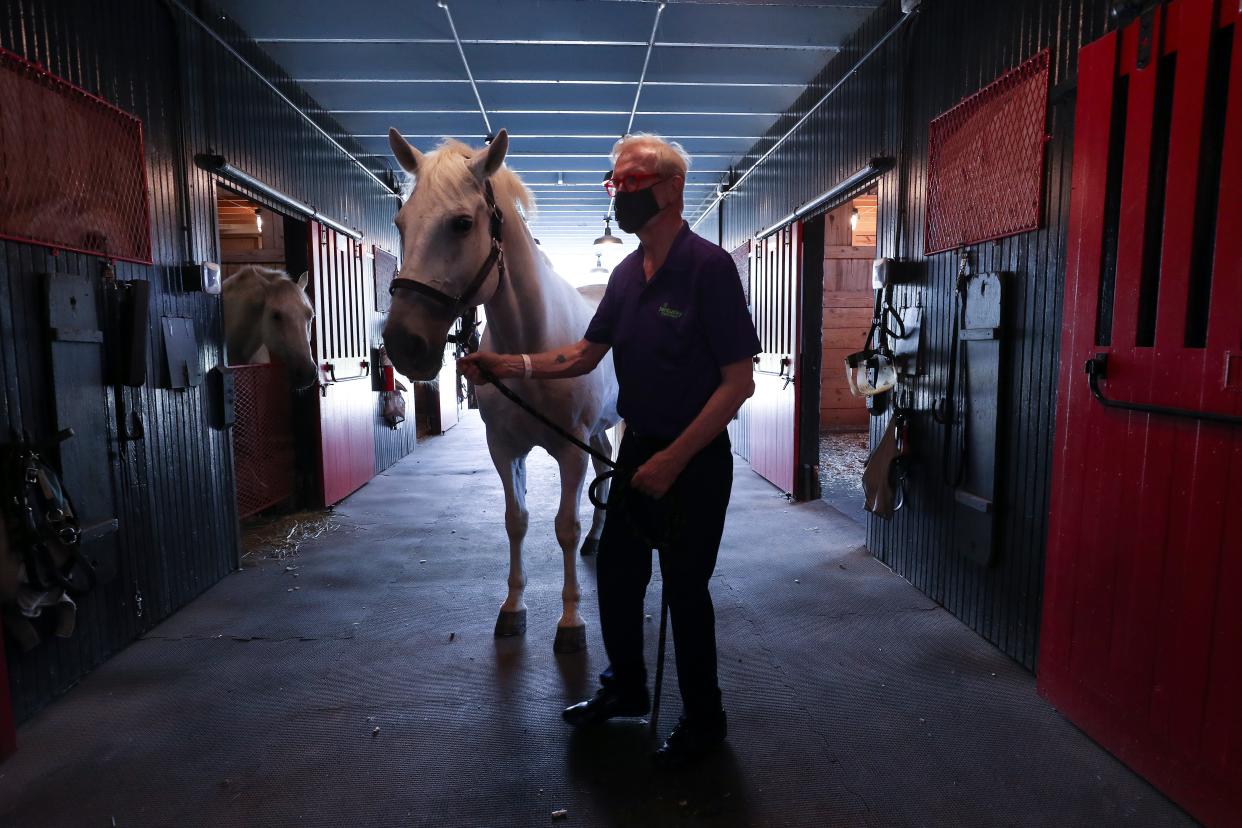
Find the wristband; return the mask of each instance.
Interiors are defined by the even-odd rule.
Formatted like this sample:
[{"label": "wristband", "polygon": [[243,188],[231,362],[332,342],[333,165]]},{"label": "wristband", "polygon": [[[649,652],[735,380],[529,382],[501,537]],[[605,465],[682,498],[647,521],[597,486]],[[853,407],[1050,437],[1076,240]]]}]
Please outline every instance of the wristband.
[{"label": "wristband", "polygon": [[532,364],[530,356],[524,353],[521,356],[524,368],[523,379],[529,379],[532,375]]}]

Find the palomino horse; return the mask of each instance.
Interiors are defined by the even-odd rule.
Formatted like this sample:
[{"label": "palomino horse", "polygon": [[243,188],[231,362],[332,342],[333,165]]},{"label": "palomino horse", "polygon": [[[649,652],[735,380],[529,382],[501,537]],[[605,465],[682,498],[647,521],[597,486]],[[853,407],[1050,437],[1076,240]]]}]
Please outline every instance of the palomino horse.
[{"label": "palomino horse", "polygon": [[291,385],[296,389],[310,387],[318,377],[318,368],[310,348],[310,324],[314,317],[313,309],[305,291],[309,276],[305,272],[296,282],[283,271],[250,265],[243,268],[224,280],[222,287],[223,309],[228,360],[232,365],[275,360],[286,365]]},{"label": "palomino horse", "polygon": [[[503,165],[508,139],[502,129],[487,148],[476,152],[456,141],[444,141],[436,151],[423,155],[394,130],[389,130],[390,146],[403,168],[416,177],[416,188],[396,216],[402,239],[403,261],[383,337],[389,356],[399,371],[414,380],[432,380],[440,370],[450,327],[465,310],[483,304],[487,321],[482,350],[507,353],[540,352],[577,343],[585,332],[600,293],[591,302],[555,273],[548,258],[538,250],[515,205],[531,210],[532,196],[516,175]],[[489,385],[476,389],[490,454],[503,484],[506,501],[505,522],[510,548],[508,590],[495,628],[498,636],[522,634],[526,624],[522,546],[528,525],[525,458],[535,445],[544,448],[559,465],[561,494],[554,530],[564,558],[563,612],[558,623],[554,650],[571,653],[585,648],[585,626],[580,615],[576,555],[581,532],[578,508],[589,459],[585,453],[522,411]],[[617,422],[615,374],[610,356],[593,373],[573,379],[509,381],[513,389],[551,420],[607,456],[612,454],[606,430]],[[603,514],[597,509],[582,553],[592,553],[602,530]]]}]

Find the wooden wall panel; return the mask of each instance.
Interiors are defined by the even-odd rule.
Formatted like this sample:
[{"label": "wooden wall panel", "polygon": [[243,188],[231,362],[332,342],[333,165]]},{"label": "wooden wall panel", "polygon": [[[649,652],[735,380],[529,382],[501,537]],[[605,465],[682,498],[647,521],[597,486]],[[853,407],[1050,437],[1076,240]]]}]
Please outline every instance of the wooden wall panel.
[{"label": "wooden wall panel", "polygon": [[[822,368],[820,379],[820,431],[834,431],[866,429],[870,418],[864,399],[851,395],[843,365],[846,356],[861,349],[866,338],[873,312],[874,296],[871,286],[871,268],[875,255],[875,246],[858,246],[850,222],[851,211],[856,208],[854,200],[824,215],[825,233],[823,252]],[[871,212],[868,228],[860,226],[860,230],[870,231],[868,239],[874,241],[875,197],[867,197]],[[841,348],[841,341],[854,343]],[[828,346],[830,336],[834,346]]]}]

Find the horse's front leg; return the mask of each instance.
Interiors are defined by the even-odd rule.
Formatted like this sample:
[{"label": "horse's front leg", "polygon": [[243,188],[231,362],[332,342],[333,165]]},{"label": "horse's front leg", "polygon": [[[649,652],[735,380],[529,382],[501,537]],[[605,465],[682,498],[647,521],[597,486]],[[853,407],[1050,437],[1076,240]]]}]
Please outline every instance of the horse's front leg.
[{"label": "horse's front leg", "polygon": [[555,522],[556,537],[563,553],[564,569],[564,584],[562,593],[563,611],[557,626],[554,651],[558,653],[577,653],[586,649],[585,625],[579,609],[581,595],[577,577],[577,548],[581,533],[578,508],[588,464],[586,455],[577,447],[567,445],[555,455],[560,471],[561,495]]},{"label": "horse's front leg", "polygon": [[505,497],[505,524],[509,542],[509,567],[507,596],[500,609],[495,628],[495,636],[500,637],[523,635],[526,630],[526,606],[524,600],[526,577],[522,556],[522,546],[528,526],[528,513],[525,502],[526,490],[526,455],[489,439],[489,450],[503,486]]}]

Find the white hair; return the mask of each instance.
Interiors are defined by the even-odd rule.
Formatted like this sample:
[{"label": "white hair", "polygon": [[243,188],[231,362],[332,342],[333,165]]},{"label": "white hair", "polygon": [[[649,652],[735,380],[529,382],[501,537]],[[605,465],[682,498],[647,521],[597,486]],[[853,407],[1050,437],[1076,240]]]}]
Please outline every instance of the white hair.
[{"label": "white hair", "polygon": [[667,140],[660,136],[652,133],[634,133],[623,137],[617,141],[612,150],[611,157],[614,166],[622,152],[632,147],[643,147],[648,149],[656,156],[656,170],[660,175],[667,176],[679,175],[684,178],[691,165],[691,157],[679,142]]}]

